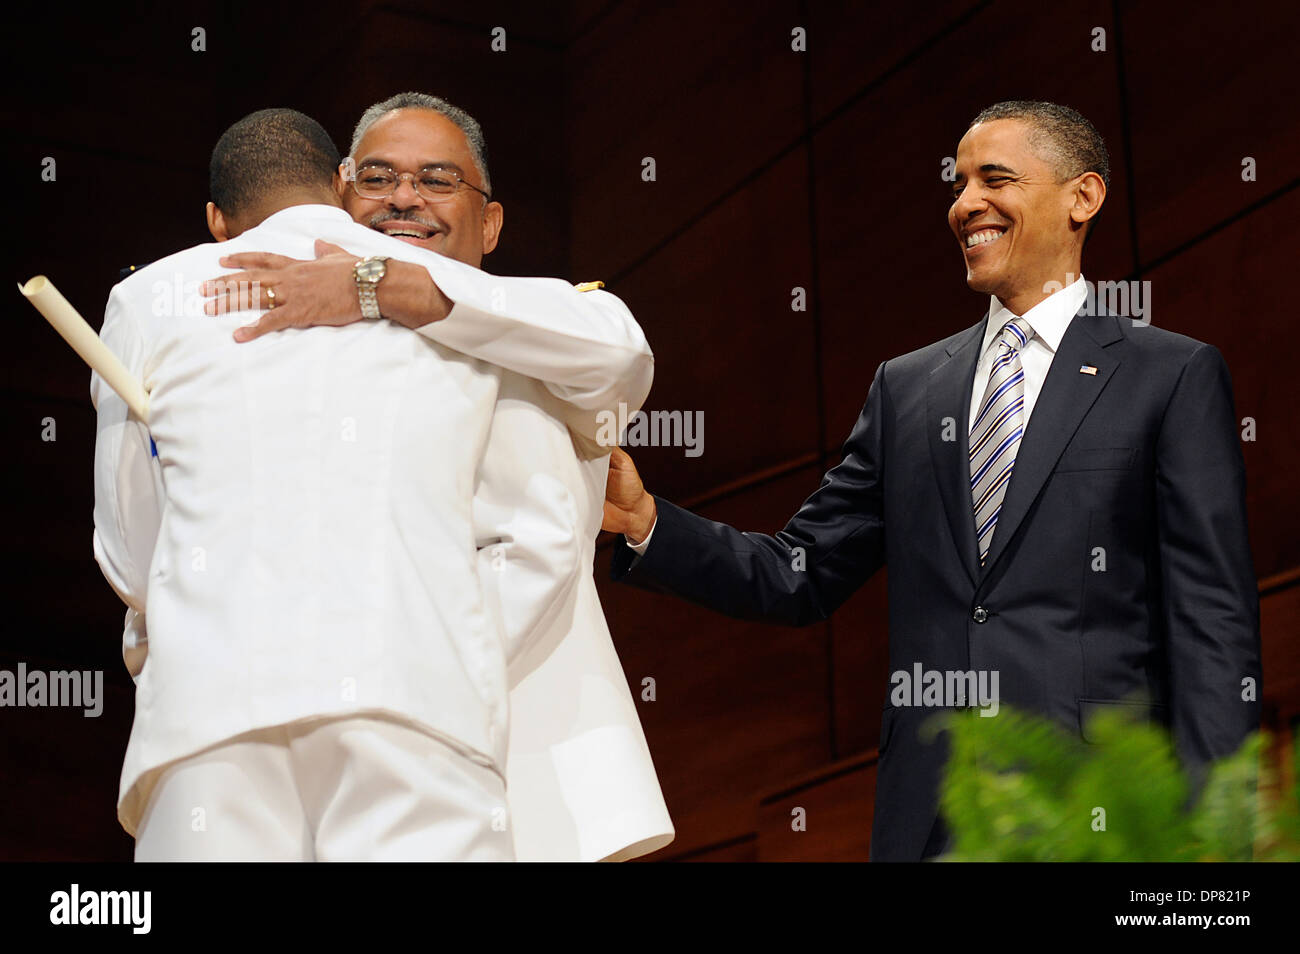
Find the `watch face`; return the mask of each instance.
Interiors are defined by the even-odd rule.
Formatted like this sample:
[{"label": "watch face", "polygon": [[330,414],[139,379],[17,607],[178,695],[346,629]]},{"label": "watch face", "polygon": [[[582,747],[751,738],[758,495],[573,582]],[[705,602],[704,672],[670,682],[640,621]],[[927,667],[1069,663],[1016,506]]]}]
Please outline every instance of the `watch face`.
[{"label": "watch face", "polygon": [[386,263],[383,261],[364,261],[356,267],[357,275],[363,280],[370,282],[375,282],[382,278],[386,272]]}]

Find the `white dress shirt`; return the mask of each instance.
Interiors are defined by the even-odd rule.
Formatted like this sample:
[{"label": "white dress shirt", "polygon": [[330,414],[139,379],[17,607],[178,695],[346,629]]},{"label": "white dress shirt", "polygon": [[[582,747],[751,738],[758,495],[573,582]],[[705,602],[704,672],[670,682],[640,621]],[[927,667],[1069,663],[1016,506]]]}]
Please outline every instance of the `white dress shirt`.
[{"label": "white dress shirt", "polygon": [[[1028,310],[1024,316],[1016,316],[995,296],[990,297],[989,316],[974,376],[967,432],[974,426],[988,382],[990,370],[999,350],[994,345],[1003,326],[1014,318],[1021,317],[1033,328],[1034,335],[1020,353],[1025,380],[1024,417],[1026,430],[1033,409],[1061,340],[1071,321],[1086,299],[1086,284],[1081,274],[1072,284],[1055,292]],[[650,531],[641,543],[626,542],[635,553],[644,554],[650,543],[654,528],[653,523]]]},{"label": "white dress shirt", "polygon": [[[107,579],[128,606],[123,655],[136,680],[136,711],[119,789],[119,821],[133,835],[154,774],[161,766],[247,731],[314,717],[374,712],[405,719],[505,775],[508,724],[507,665],[528,646],[510,642],[483,591],[478,569],[483,549],[504,532],[479,522],[472,508],[503,369],[546,380],[549,392],[578,406],[572,426],[581,427],[594,410],[643,402],[654,364],[644,337],[621,302],[604,292],[581,293],[562,280],[497,277],[367,229],[335,206],[305,205],[286,208],[233,240],[190,248],[140,270],[112,289],[101,337],[151,394],[147,429],[96,374],[90,389],[98,414],[94,551]],[[231,335],[250,315],[205,316],[196,285],[225,271],[217,261],[224,254],[257,249],[309,260],[319,237],[359,255],[381,254],[423,265],[454,305],[447,318],[412,332],[385,320],[284,331],[240,345]],[[540,544],[531,555],[563,564],[533,575],[539,605],[572,583],[578,550]],[[567,491],[559,482],[542,479],[528,483],[541,508],[564,508]]]},{"label": "white dress shirt", "polygon": [[987,386],[992,365],[999,352],[995,344],[1002,328],[1010,321],[1018,317],[1031,326],[1034,332],[1027,345],[1019,351],[1024,375],[1024,420],[1026,428],[1058,347],[1072,319],[1086,299],[1086,286],[1081,275],[1074,283],[1055,292],[1031,308],[1022,316],[1015,315],[995,296],[990,296],[989,315],[974,376],[968,427],[968,433],[975,423]]}]

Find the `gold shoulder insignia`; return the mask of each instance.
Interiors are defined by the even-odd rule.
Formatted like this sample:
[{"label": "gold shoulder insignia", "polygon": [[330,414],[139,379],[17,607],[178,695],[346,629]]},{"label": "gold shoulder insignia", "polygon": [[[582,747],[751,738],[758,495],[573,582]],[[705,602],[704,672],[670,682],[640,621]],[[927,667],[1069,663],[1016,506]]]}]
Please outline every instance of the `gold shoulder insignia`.
[{"label": "gold shoulder insignia", "polygon": [[590,282],[583,282],[576,285],[575,287],[578,292],[588,292],[590,291],[604,288],[604,281],[592,281]]}]

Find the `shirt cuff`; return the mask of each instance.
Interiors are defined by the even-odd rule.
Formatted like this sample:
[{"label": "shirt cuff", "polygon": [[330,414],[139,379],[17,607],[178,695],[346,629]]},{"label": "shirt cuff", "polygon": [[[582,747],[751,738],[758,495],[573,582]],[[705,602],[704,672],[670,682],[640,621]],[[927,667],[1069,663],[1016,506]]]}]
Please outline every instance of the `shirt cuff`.
[{"label": "shirt cuff", "polygon": [[651,541],[655,526],[657,526],[657,514],[656,518],[645,538],[639,544],[633,544],[630,540],[626,541],[629,548],[639,555],[644,555]]}]

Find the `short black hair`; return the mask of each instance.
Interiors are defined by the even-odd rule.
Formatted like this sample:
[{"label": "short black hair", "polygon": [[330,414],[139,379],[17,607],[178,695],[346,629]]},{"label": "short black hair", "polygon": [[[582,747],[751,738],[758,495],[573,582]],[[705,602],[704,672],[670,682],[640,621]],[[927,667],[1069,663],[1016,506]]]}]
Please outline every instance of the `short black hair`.
[{"label": "short black hair", "polygon": [[1071,107],[1043,101],[1013,100],[997,103],[981,111],[969,125],[1002,119],[1022,120],[1031,126],[1030,141],[1055,166],[1059,182],[1063,182],[1087,172],[1095,172],[1109,188],[1110,182],[1109,156],[1103,139],[1091,122]]},{"label": "short black hair", "polygon": [[237,121],[224,132],[214,147],[210,162],[210,198],[225,216],[238,216],[246,213],[270,195],[292,188],[330,188],[340,160],[339,152],[330,136],[318,122],[303,113],[288,108],[272,108],[254,112]]}]

